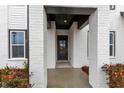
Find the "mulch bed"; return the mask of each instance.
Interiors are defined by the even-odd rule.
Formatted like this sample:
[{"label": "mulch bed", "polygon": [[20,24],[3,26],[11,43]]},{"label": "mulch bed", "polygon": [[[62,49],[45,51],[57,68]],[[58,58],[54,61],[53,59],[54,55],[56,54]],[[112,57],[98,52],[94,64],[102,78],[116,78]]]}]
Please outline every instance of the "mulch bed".
[{"label": "mulch bed", "polygon": [[[5,87],[9,87],[12,88],[10,87],[14,88],[15,87],[24,88],[28,87],[28,71],[25,69],[20,69],[16,68],[18,69],[8,69],[10,70],[4,69],[0,69],[0,81],[1,85],[3,82]],[[1,87],[3,87],[2,84]]]},{"label": "mulch bed", "polygon": [[88,76],[89,74],[89,67],[88,66],[84,66],[80,69],[87,74]]}]

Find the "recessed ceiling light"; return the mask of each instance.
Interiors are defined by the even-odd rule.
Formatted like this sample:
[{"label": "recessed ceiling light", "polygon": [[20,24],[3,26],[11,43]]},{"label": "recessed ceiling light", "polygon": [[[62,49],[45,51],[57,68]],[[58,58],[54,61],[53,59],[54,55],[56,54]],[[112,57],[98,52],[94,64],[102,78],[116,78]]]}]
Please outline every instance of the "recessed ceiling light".
[{"label": "recessed ceiling light", "polygon": [[64,23],[67,23],[67,20],[64,20]]}]

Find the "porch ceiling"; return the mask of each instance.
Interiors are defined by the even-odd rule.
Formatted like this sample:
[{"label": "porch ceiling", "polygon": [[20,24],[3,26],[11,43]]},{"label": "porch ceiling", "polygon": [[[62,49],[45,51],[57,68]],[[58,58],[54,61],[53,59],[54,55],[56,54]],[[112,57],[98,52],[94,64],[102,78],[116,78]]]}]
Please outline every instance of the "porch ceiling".
[{"label": "porch ceiling", "polygon": [[89,16],[90,15],[74,15],[60,14],[48,14],[47,16],[47,20],[50,21],[55,21],[56,23],[56,29],[69,29],[72,24],[74,21],[78,22],[78,27],[80,27],[84,22],[88,20]]},{"label": "porch ceiling", "polygon": [[[78,22],[78,27],[79,29],[82,25],[84,23],[89,19],[89,15],[95,11],[97,9],[93,8],[76,7],[72,7],[56,6],[44,6],[47,14],[47,19],[48,23],[51,21],[55,21],[56,23],[56,28],[59,29],[69,29],[73,22],[76,21]],[[48,28],[50,26],[49,24]]]}]

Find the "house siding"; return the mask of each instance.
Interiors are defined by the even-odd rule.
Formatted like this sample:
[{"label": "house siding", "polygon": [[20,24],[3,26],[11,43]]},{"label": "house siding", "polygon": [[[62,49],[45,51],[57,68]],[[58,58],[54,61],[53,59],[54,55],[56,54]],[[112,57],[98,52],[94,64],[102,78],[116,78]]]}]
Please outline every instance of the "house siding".
[{"label": "house siding", "polygon": [[[24,67],[23,65],[24,61],[28,61],[26,59],[22,60],[24,59],[18,59],[14,60],[9,58],[9,29],[27,29],[27,27],[23,28],[25,27],[21,28],[15,28],[18,27],[12,24],[14,22],[15,25],[16,23],[21,25],[21,21],[13,21],[17,19],[18,20],[24,20],[25,18],[25,23],[23,24],[27,24],[26,19],[27,21],[27,17],[26,15],[24,19],[23,17],[14,18],[14,16],[13,17],[12,19],[12,15],[17,15],[16,14],[19,16],[22,15],[22,13],[19,12],[18,9],[20,10],[20,8],[17,8],[16,9],[17,13],[15,12],[10,12],[13,7],[15,8],[15,6],[12,7],[12,6],[0,6],[0,12],[1,10],[0,15],[0,26],[1,24],[0,29],[1,29],[0,32],[0,36],[1,34],[0,39],[1,37],[0,41],[1,39],[0,43],[1,47],[0,50],[1,48],[0,59],[1,59],[0,68],[2,68],[6,66],[6,65],[14,67],[18,67],[22,68]],[[21,5],[21,9],[23,7],[23,15],[24,14],[28,13],[26,12],[27,10],[28,9],[24,6],[22,6]],[[11,9],[9,8],[11,7]]]},{"label": "house siding", "polygon": [[8,23],[9,21],[9,29],[27,29],[27,17],[28,19],[27,14],[27,6],[25,5],[15,5],[13,6],[8,6],[9,14],[9,18]]}]

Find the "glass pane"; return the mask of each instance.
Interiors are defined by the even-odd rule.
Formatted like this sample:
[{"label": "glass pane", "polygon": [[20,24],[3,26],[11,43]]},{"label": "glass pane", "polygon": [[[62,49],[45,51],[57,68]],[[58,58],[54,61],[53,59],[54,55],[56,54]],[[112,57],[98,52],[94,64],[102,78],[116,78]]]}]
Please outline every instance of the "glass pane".
[{"label": "glass pane", "polygon": [[24,44],[24,32],[12,32],[11,35],[12,33],[11,38],[12,44]]},{"label": "glass pane", "polygon": [[110,45],[110,56],[113,56],[113,47],[114,46]]},{"label": "glass pane", "polygon": [[62,49],[66,47],[66,41],[64,40],[60,40],[59,43],[60,48],[62,48]]},{"label": "glass pane", "polygon": [[110,44],[113,44],[113,35],[114,34],[110,33]]},{"label": "glass pane", "polygon": [[12,46],[12,57],[24,57],[24,46]]}]

